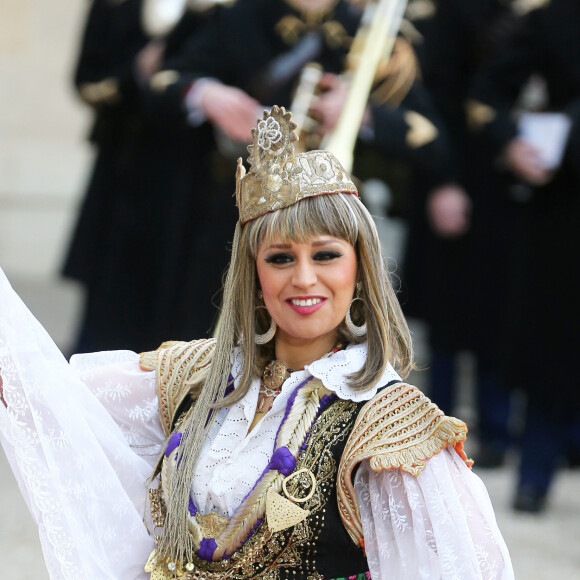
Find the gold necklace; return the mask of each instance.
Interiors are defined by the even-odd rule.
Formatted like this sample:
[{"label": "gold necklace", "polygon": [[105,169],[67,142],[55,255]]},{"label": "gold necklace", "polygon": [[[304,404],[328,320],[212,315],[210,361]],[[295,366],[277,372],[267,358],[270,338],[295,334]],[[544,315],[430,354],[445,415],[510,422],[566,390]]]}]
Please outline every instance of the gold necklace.
[{"label": "gold necklace", "polygon": [[[271,409],[274,400],[281,391],[281,388],[286,379],[290,376],[292,370],[287,368],[285,364],[279,360],[272,360],[265,368],[262,377],[260,386],[258,406],[258,412],[267,412]],[[264,410],[265,400],[272,397],[268,408]]]},{"label": "gold necklace", "polygon": [[[262,413],[267,413],[271,408],[276,397],[280,394],[283,383],[289,378],[292,372],[304,369],[289,369],[281,360],[272,360],[265,367],[261,380],[258,402],[257,412]],[[341,343],[337,343],[334,348],[321,358],[325,358],[344,348]],[[268,408],[264,409],[266,402],[271,397]]]}]

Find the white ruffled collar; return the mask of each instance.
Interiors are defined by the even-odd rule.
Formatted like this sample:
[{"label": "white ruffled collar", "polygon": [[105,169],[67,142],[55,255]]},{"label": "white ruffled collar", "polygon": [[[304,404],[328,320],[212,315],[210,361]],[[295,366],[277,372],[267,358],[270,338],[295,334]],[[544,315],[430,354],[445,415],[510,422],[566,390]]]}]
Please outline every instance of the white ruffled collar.
[{"label": "white ruffled collar", "polygon": [[[348,384],[348,376],[360,370],[366,361],[368,350],[366,343],[348,346],[344,349],[306,365],[303,372],[306,379],[309,374],[319,379],[328,390],[334,392],[340,399],[358,402],[370,400],[380,388],[394,380],[402,380],[389,362],[383,374],[372,388],[362,391],[351,388]],[[241,373],[243,362],[241,350],[235,347],[232,366],[232,375],[237,378]]]},{"label": "white ruffled collar", "polygon": [[365,391],[355,390],[348,385],[348,377],[362,368],[367,358],[368,348],[366,343],[361,344],[350,345],[345,349],[318,360],[304,367],[311,375],[321,380],[327,389],[336,393],[339,398],[358,402],[370,400],[377,392],[379,388],[394,380],[402,380],[389,362],[382,376],[373,387]]}]

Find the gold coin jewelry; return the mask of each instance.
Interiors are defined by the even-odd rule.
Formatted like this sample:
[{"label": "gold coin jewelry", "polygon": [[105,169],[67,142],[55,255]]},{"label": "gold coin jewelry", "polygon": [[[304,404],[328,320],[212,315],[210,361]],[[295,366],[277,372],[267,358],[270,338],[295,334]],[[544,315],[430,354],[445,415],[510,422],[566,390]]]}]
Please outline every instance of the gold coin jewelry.
[{"label": "gold coin jewelry", "polygon": [[[258,412],[267,412],[271,409],[274,400],[278,395],[284,382],[290,375],[292,371],[280,360],[273,360],[268,364],[264,370],[260,386],[258,406]],[[267,408],[265,408],[267,399],[271,399]]]},{"label": "gold coin jewelry", "polygon": [[[280,393],[283,384],[295,370],[304,370],[302,369],[290,369],[281,360],[272,360],[265,368],[262,375],[259,394],[257,410],[258,413],[267,413],[272,407],[274,400]],[[325,358],[343,349],[345,345],[337,343],[332,350],[321,358]]]}]

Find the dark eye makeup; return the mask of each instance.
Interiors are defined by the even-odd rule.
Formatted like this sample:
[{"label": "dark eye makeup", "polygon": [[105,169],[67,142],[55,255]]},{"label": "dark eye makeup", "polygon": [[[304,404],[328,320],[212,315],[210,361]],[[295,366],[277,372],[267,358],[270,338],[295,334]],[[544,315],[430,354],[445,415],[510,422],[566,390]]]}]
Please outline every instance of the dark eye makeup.
[{"label": "dark eye makeup", "polygon": [[265,263],[276,264],[286,264],[291,262],[294,258],[290,253],[283,252],[279,253],[275,253],[270,255],[265,258]]},{"label": "dark eye makeup", "polygon": [[339,258],[343,255],[342,253],[334,250],[323,250],[315,253],[313,259],[317,261],[330,261],[334,259]]},{"label": "dark eye makeup", "polygon": [[[293,254],[289,252],[278,252],[267,256],[265,259],[266,263],[277,265],[284,265],[292,262],[296,259]],[[342,256],[341,252],[333,250],[321,250],[315,252],[312,258],[315,261],[324,262],[331,261]]]}]

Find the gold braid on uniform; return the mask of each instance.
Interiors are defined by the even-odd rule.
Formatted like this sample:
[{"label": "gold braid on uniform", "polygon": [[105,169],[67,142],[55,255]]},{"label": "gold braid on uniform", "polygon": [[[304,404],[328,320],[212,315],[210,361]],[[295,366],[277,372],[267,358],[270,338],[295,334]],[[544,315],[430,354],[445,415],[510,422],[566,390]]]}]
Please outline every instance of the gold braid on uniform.
[{"label": "gold braid on uniform", "polygon": [[378,105],[387,104],[392,108],[398,107],[407,95],[416,79],[421,76],[418,60],[414,50],[409,41],[402,37],[398,37],[395,42],[392,54],[387,60],[383,59],[379,64],[375,78],[375,86],[371,94],[372,101]]},{"label": "gold braid on uniform", "polygon": [[140,365],[143,370],[156,371],[156,386],[159,403],[159,412],[163,429],[166,436],[171,434],[175,414],[181,404],[190,393],[190,388],[193,382],[198,383],[207,372],[212,359],[216,342],[215,339],[202,339],[189,342],[171,341],[165,342],[155,351],[140,353]]},{"label": "gold braid on uniform", "polygon": [[357,545],[364,546],[363,531],[352,479],[354,468],[364,460],[370,460],[370,466],[375,471],[399,468],[417,477],[424,468],[427,460],[437,454],[450,444],[470,468],[473,462],[467,459],[462,447],[468,431],[465,423],[455,418],[447,416],[418,389],[405,383],[397,383],[380,391],[360,411],[343,452],[337,475],[337,491],[339,511],[346,530]]}]

